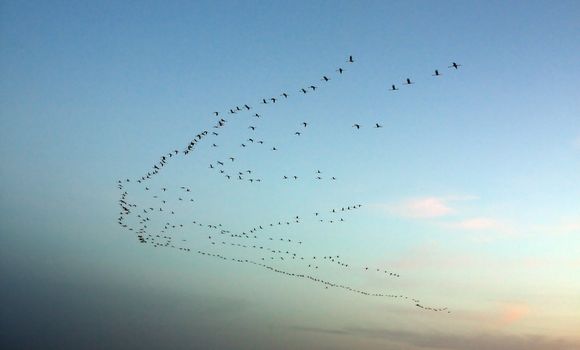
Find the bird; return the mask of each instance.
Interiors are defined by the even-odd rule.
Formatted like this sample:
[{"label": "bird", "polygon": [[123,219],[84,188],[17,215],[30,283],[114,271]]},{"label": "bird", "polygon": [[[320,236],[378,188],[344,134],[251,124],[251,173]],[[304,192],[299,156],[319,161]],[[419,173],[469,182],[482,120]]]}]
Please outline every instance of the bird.
[{"label": "bird", "polygon": [[278,149],[275,147],[273,147],[272,150],[275,151]]},{"label": "bird", "polygon": [[447,67],[450,68],[452,68],[459,69],[457,68],[461,66],[461,64],[457,64],[456,62],[452,62],[451,66]]},{"label": "bird", "polygon": [[260,118],[260,115],[256,113],[257,114],[254,114],[255,117]]},{"label": "bird", "polygon": [[307,127],[308,123],[306,122],[304,122],[302,123],[304,127]]},{"label": "bird", "polygon": [[302,134],[299,132],[295,132],[295,135],[299,136]]},{"label": "bird", "polygon": [[360,129],[360,125],[359,124],[355,124],[352,126],[357,128],[355,129]]},{"label": "bird", "polygon": [[349,63],[353,63],[354,61],[353,57],[354,56],[350,55],[347,62]]},{"label": "bird", "polygon": [[283,96],[284,98],[288,98],[288,94],[287,93],[283,93],[279,96]]},{"label": "bird", "polygon": [[344,70],[343,68],[339,68],[335,71],[339,72],[339,74],[341,74],[345,71]]},{"label": "bird", "polygon": [[392,85],[390,90],[393,91],[399,90],[398,87],[397,89],[395,85]]},{"label": "bird", "polygon": [[410,85],[415,83],[411,81],[409,77],[408,79],[407,77],[405,85]]},{"label": "bird", "polygon": [[213,112],[215,116],[218,116],[219,114],[219,112]]},{"label": "bird", "polygon": [[327,82],[331,79],[327,78],[329,77],[323,76],[321,80],[325,81],[326,82]]},{"label": "bird", "polygon": [[262,104],[267,104],[267,103],[266,99],[262,99]]},{"label": "bird", "polygon": [[311,88],[314,92],[316,90],[316,86],[312,85],[308,88]]},{"label": "bird", "polygon": [[375,124],[375,128],[382,128],[383,126],[377,123]]},{"label": "bird", "polygon": [[250,107],[246,104],[244,104],[244,107],[248,110],[252,109],[250,108],[252,107]]},{"label": "bird", "polygon": [[236,159],[234,157],[231,157],[229,158],[232,162]]},{"label": "bird", "polygon": [[270,99],[274,104],[276,102],[276,98],[270,98]]},{"label": "bird", "polygon": [[255,128],[256,127],[252,126],[247,127],[252,130],[255,130]]},{"label": "bird", "polygon": [[435,73],[431,76],[441,76],[441,75],[437,69],[433,72]]},{"label": "bird", "polygon": [[303,88],[302,88],[299,90],[305,94],[308,93],[306,92],[308,91]]}]

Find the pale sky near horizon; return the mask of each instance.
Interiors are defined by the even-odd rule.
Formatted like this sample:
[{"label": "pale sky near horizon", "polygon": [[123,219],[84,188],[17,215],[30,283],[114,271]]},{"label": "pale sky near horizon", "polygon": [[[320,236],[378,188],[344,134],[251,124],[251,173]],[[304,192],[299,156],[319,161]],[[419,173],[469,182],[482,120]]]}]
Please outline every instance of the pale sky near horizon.
[{"label": "pale sky near horizon", "polygon": [[[0,5],[0,200],[0,347],[15,349],[154,349],[159,347],[178,349],[579,349],[580,320],[580,46],[580,3],[573,1],[415,1],[217,2],[157,1],[131,2],[3,1]],[[294,239],[275,247],[309,256],[339,255],[353,266],[350,270],[322,264],[316,271],[301,262],[279,261],[271,264],[295,273],[305,273],[374,293],[391,292],[417,298],[425,305],[449,308],[453,313],[423,311],[410,303],[365,296],[276,273],[254,266],[138,243],[134,234],[116,224],[119,213],[117,181],[129,178],[124,188],[140,211],[167,199],[164,213],[151,213],[150,231],[183,222],[186,227],[169,231],[183,246],[254,260],[265,256],[255,250],[211,246],[216,230],[192,225],[191,219],[239,232],[300,216],[300,223],[259,231],[260,235]],[[178,155],[146,185],[134,183],[165,153],[182,149],[202,130],[210,132],[189,156]],[[224,128],[214,129],[215,111],[228,120]],[[398,272],[401,278],[384,278],[374,267]],[[253,110],[229,115],[229,109],[247,103]],[[362,204],[359,209],[333,214],[330,209]],[[259,101],[273,96],[278,102],[264,105]],[[453,62],[462,64],[458,69],[447,68]]]}]

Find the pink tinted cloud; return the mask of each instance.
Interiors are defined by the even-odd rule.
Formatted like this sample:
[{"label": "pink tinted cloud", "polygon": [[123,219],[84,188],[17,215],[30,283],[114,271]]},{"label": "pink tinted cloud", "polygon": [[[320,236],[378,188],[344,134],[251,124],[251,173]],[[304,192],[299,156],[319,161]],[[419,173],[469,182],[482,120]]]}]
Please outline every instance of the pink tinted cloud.
[{"label": "pink tinted cloud", "polygon": [[509,303],[502,306],[499,319],[498,321],[500,325],[510,325],[514,323],[519,321],[525,317],[530,313],[530,309],[527,304],[519,303]]}]

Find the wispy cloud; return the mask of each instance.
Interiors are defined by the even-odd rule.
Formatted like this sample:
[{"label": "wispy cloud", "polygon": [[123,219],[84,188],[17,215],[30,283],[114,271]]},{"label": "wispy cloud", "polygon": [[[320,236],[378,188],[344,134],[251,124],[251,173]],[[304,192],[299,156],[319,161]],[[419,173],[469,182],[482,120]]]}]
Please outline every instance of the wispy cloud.
[{"label": "wispy cloud", "polygon": [[554,236],[573,234],[580,234],[580,218],[575,220],[570,220],[557,224],[550,226],[536,226],[531,229],[532,233],[537,233],[545,235]]},{"label": "wispy cloud", "polygon": [[459,201],[476,199],[478,197],[468,196],[445,196],[443,197],[424,197],[408,199],[396,204],[385,205],[381,206],[386,209],[390,214],[410,218],[421,218],[425,219],[443,217],[457,213],[455,209],[451,207],[450,203],[454,201]]},{"label": "wispy cloud", "polygon": [[508,303],[503,305],[499,322],[502,325],[509,325],[514,323],[522,319],[529,314],[530,310],[529,305],[522,303]]},{"label": "wispy cloud", "polygon": [[469,238],[478,243],[487,243],[504,238],[514,238],[522,235],[521,230],[516,229],[514,225],[505,221],[487,217],[474,217],[455,221],[450,221],[438,224],[443,228],[459,232],[470,233]]}]

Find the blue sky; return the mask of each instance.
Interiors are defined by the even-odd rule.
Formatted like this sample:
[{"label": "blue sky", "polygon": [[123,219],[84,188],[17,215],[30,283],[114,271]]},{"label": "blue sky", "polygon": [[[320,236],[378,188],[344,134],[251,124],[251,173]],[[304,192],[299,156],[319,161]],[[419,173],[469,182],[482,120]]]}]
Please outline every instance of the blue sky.
[{"label": "blue sky", "polygon": [[[545,2],[257,2],[52,2],[4,2],[0,8],[0,247],[0,270],[8,288],[2,291],[1,339],[11,348],[29,348],[39,344],[49,348],[155,348],[163,344],[178,348],[261,348],[461,349],[464,343],[473,348],[544,349],[577,347],[579,278],[580,186],[579,23],[580,7],[573,1]],[[266,270],[136,243],[135,235],[117,226],[119,192],[116,180],[141,177],[165,152],[184,148],[195,135],[215,124],[214,111],[224,112],[246,103],[263,116],[259,120],[246,113],[230,118],[218,137],[204,139],[191,155],[178,157],[151,182],[150,193],[134,182],[126,185],[133,201],[143,207],[162,186],[170,189],[166,200],[179,211],[175,220],[159,213],[152,226],[169,220],[219,223],[235,231],[300,215],[300,224],[270,231],[275,237],[291,235],[304,243],[295,250],[310,255],[338,254],[359,267],[383,265],[401,272],[396,282],[359,270],[346,273],[322,266],[317,276],[371,291],[391,290],[452,309],[452,315],[424,312],[409,304],[369,298],[278,275]],[[252,170],[263,182],[227,181],[208,165],[233,155],[236,160],[227,171]],[[206,230],[190,226],[171,233],[194,249],[211,249]],[[311,214],[358,203],[364,206],[344,216],[344,223],[320,223]],[[180,186],[191,187],[192,206],[177,202]],[[224,251],[257,260],[262,255],[230,248]],[[265,146],[240,147],[248,138],[263,139]],[[304,273],[304,265],[279,262],[279,266]],[[320,88],[303,96],[299,89],[313,84]],[[276,104],[260,105],[261,98],[280,97]],[[463,64],[458,71],[447,68],[454,61]],[[284,181],[282,176],[298,175],[299,181]],[[407,77],[416,82],[412,87],[401,85]],[[435,68],[444,75],[432,77]],[[392,83],[401,90],[388,91]],[[323,180],[314,179],[321,169]]]}]

